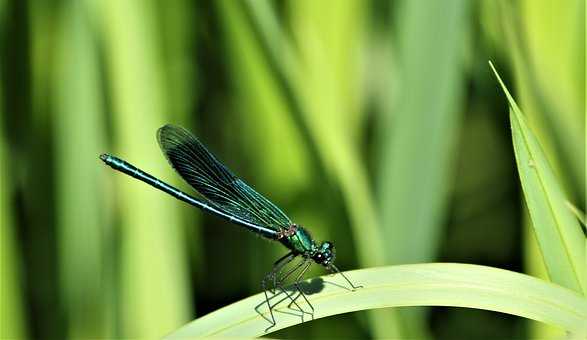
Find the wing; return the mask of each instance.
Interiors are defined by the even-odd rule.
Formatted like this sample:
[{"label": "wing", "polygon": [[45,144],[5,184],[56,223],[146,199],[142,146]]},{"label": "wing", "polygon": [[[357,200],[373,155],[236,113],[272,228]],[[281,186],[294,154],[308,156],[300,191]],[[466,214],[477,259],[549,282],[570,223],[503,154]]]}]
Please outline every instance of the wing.
[{"label": "wing", "polygon": [[195,136],[183,128],[171,125],[165,125],[159,129],[157,135],[160,146],[167,159],[184,180],[194,188],[213,205],[236,217],[251,223],[272,228],[278,230],[289,227],[292,223],[288,217],[276,206],[237,177],[199,142]]}]

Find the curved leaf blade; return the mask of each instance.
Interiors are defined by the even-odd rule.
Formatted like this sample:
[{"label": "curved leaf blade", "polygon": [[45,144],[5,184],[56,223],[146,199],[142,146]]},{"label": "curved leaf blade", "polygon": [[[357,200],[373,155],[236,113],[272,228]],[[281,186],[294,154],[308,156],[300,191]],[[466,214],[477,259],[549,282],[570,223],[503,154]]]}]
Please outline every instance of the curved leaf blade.
[{"label": "curved leaf blade", "polygon": [[[421,306],[447,306],[476,308],[511,314],[547,323],[578,334],[587,334],[587,300],[569,289],[523,274],[485,266],[449,263],[422,264],[392,266],[364,269],[345,273],[352,281],[365,286],[353,292],[343,288],[344,282],[340,276],[324,276],[306,283],[323,280],[324,288],[319,293],[308,295],[309,300],[315,308],[314,319],[339,314],[363,310],[390,307]],[[232,304],[192,322],[167,336],[167,339],[194,337],[228,336],[251,337],[265,335],[265,330],[270,324],[265,318],[269,317],[262,293]],[[277,325],[268,331],[272,332],[303,322],[296,310],[288,309],[286,301],[278,305],[274,310]],[[260,311],[263,315],[256,312],[256,306],[261,306]]]}]

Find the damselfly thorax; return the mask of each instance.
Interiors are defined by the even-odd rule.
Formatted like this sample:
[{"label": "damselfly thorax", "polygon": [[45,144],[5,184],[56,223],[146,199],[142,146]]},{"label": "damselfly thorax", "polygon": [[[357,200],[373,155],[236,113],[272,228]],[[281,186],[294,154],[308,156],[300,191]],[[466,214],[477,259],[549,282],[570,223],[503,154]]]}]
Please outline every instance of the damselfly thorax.
[{"label": "damselfly thorax", "polygon": [[334,246],[331,241],[326,241],[319,245],[317,243],[306,229],[300,225],[292,224],[292,225],[278,232],[278,240],[295,254],[311,259],[315,262],[326,267],[327,267],[333,263],[336,255]]}]

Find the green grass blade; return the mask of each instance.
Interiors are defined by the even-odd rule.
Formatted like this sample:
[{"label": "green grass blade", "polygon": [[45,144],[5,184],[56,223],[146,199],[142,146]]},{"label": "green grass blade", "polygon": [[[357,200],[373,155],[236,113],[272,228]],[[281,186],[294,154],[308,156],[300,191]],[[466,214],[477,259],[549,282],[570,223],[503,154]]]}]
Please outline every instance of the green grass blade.
[{"label": "green grass blade", "polygon": [[[526,210],[523,215],[522,222],[524,246],[524,271],[527,274],[545,281],[549,281],[548,275],[539,246],[536,240],[536,236],[532,226],[532,223],[528,212]],[[535,339],[540,338],[544,339],[563,338],[565,337],[565,331],[547,324],[531,320],[527,320],[527,331],[529,339]]]},{"label": "green grass blade", "polygon": [[[177,210],[177,202],[146,186],[125,176],[113,172],[102,164],[96,156],[95,165],[102,168],[107,177],[115,180],[119,200],[116,206],[120,212],[121,254],[120,303],[121,337],[152,338],[158,337],[181,324],[190,316],[191,298],[188,286],[188,270]],[[104,30],[105,56],[112,94],[114,135],[117,146],[114,153],[125,158],[164,180],[168,180],[173,173],[159,150],[155,136],[157,128],[167,122],[167,104],[160,47],[156,32],[157,22],[153,1],[127,1],[109,0],[97,2],[101,12],[101,26]]]},{"label": "green grass blade", "polygon": [[585,237],[578,222],[574,217],[566,205],[566,199],[562,190],[542,151],[540,144],[527,125],[526,120],[521,111],[505,86],[492,64],[490,64],[508,100],[510,107],[510,119],[512,127],[513,142],[519,174],[525,198],[536,235],[550,279],[554,282],[583,294],[587,294],[587,266],[585,254]]},{"label": "green grass blade", "polygon": [[[315,308],[314,319],[361,310],[391,307],[420,306],[447,306],[476,308],[511,314],[547,323],[580,335],[587,335],[587,300],[570,290],[523,274],[489,267],[464,264],[440,263],[391,266],[359,270],[346,273],[352,281],[359,283],[365,287],[353,292],[342,288],[343,283],[341,276],[323,276],[324,288],[321,292],[307,296]],[[192,322],[167,336],[168,339],[202,337],[226,336],[251,337],[265,335],[264,331],[270,324],[264,317],[268,317],[263,294],[257,294],[221,309]],[[287,303],[283,303],[283,307],[275,308],[276,325],[270,332],[301,323],[301,319],[286,307]],[[259,315],[254,309],[260,303],[263,316]]]},{"label": "green grass blade", "polygon": [[557,6],[551,6],[548,0],[523,0],[517,5],[507,1],[498,2],[502,20],[501,24],[505,37],[504,47],[511,58],[516,82],[517,100],[524,109],[528,124],[539,139],[545,155],[562,186],[574,201],[585,203],[585,108],[584,104],[585,79],[582,75],[585,67],[584,24],[585,1],[575,0],[562,2]]},{"label": "green grass blade", "polygon": [[583,226],[587,226],[587,220],[584,212],[582,211],[569,201],[567,201],[565,202],[567,206],[572,213]]},{"label": "green grass blade", "polygon": [[96,155],[102,152],[106,133],[101,119],[104,113],[96,47],[96,42],[91,26],[85,19],[88,7],[85,0],[65,3],[62,9],[60,25],[56,36],[57,46],[52,90],[55,99],[55,156],[56,160],[57,220],[59,231],[60,286],[68,319],[68,336],[75,338],[97,338],[114,336],[113,325],[108,323],[107,313],[113,306],[108,305],[111,286],[114,278],[105,274],[110,272],[103,266],[113,266],[106,261],[108,251],[105,243],[111,230],[104,229],[104,204],[99,195],[87,195],[101,191],[100,174],[102,170],[95,161]]},{"label": "green grass blade", "polygon": [[[381,223],[384,228],[387,263],[396,264],[429,262],[434,260],[439,246],[446,216],[455,160],[454,153],[461,122],[465,76],[465,66],[462,61],[468,23],[469,1],[454,1],[430,2],[409,0],[401,2],[396,14],[398,24],[397,37],[399,61],[398,73],[391,74],[390,84],[397,84],[397,103],[390,103],[384,107],[385,113],[378,131],[380,143],[377,185],[380,201]],[[422,339],[426,316],[416,309],[400,311],[405,322],[403,336]],[[381,93],[385,96],[382,101],[392,95],[389,90]]]},{"label": "green grass blade", "polygon": [[194,9],[193,2],[189,0],[171,0],[163,2],[156,2],[157,12],[162,26],[159,33],[162,45],[163,63],[166,93],[168,98],[170,121],[178,122],[188,122],[190,117],[197,118],[192,115],[198,94],[197,83],[197,76],[199,71],[194,60],[198,53],[196,49],[197,33],[192,24],[198,19],[198,11]]},{"label": "green grass blade", "polygon": [[25,339],[25,322],[23,310],[24,308],[22,296],[23,295],[19,264],[20,260],[18,245],[15,233],[13,229],[15,225],[12,222],[12,212],[9,208],[8,195],[8,189],[10,186],[6,183],[9,179],[4,168],[7,162],[0,153],[0,245],[0,339]]},{"label": "green grass blade", "polygon": [[[20,251],[14,229],[16,226],[13,222],[11,192],[12,184],[9,169],[10,162],[7,150],[7,145],[4,133],[3,121],[0,119],[0,339],[22,339],[26,338],[23,300],[20,267],[21,260]],[[1,86],[0,89],[0,115],[3,115],[2,106]],[[4,4],[0,4],[0,18],[2,18]]]},{"label": "green grass blade", "polygon": [[[584,121],[584,78],[581,71],[584,67],[584,42],[577,39],[584,34],[584,1],[565,1],[556,6],[550,6],[547,1],[523,0],[516,4],[505,1],[486,1],[486,5],[490,3],[503,36],[496,38],[496,46],[507,54],[511,63],[511,69],[514,75],[517,100],[524,109],[529,126],[540,141],[542,149],[563,187],[573,201],[585,203],[585,193],[585,130],[580,121]],[[537,277],[548,277],[535,235],[528,235],[524,243],[526,256],[535,256],[526,258],[526,272]],[[560,337],[560,332],[541,324],[535,323],[527,329],[531,338],[547,338]]]},{"label": "green grass blade", "polygon": [[[389,263],[395,264],[427,262],[434,259],[444,221],[454,160],[453,156],[460,123],[464,85],[464,64],[453,62],[462,57],[463,43],[468,22],[467,17],[469,3],[465,1],[449,1],[428,3],[408,0],[403,3],[403,8],[398,14],[400,26],[398,40],[402,73],[394,80],[401,83],[400,102],[388,109],[388,116],[394,116],[385,122],[380,130],[382,144],[380,169],[378,180],[381,199],[382,223],[387,227],[385,240]],[[434,55],[434,62],[429,61],[430,55]]]},{"label": "green grass blade", "polygon": [[545,136],[547,140],[540,139],[543,144],[547,142],[552,145],[552,149],[547,149],[547,158],[556,170],[555,161],[560,168],[561,185],[565,179],[570,185],[565,188],[574,200],[585,203],[586,174],[585,161],[585,79],[583,73],[585,69],[585,0],[564,1],[552,7],[550,0],[521,0],[512,24],[518,31],[519,41],[509,41],[510,45],[521,41],[521,60],[514,60],[520,92],[519,102],[524,107],[532,128],[542,128],[537,137]]}]

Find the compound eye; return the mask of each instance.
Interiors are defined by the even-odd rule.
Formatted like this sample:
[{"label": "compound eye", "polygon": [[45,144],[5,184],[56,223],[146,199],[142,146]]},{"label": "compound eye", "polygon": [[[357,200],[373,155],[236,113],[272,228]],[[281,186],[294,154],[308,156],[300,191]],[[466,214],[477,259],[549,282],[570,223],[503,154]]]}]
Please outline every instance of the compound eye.
[{"label": "compound eye", "polygon": [[325,251],[329,251],[333,249],[333,246],[331,242],[327,241],[325,241],[322,245],[322,249]]}]

